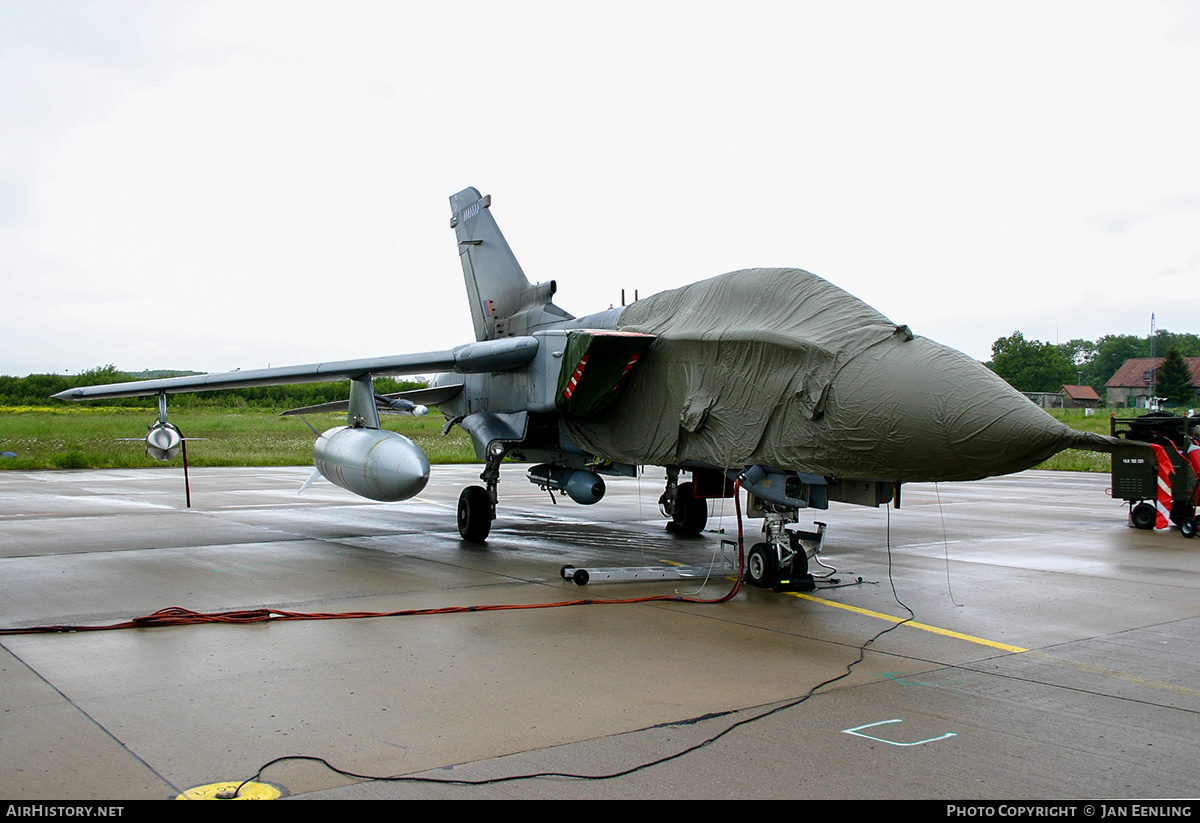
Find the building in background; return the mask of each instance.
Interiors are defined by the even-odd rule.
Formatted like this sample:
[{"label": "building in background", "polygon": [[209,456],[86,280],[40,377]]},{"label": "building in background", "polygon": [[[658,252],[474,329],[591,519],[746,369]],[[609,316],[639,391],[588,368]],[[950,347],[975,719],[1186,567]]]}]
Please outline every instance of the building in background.
[{"label": "building in background", "polygon": [[[1152,388],[1155,384],[1155,374],[1165,358],[1132,358],[1126,361],[1105,384],[1107,400],[1107,405],[1132,408],[1149,408],[1152,395]],[[1200,403],[1200,357],[1188,357],[1184,359],[1188,367],[1194,402]]]}]

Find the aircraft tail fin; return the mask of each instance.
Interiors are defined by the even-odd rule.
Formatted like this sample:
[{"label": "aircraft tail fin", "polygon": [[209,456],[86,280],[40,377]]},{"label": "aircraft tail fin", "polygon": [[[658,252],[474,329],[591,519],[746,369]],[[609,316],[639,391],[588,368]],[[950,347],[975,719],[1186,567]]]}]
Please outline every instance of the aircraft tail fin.
[{"label": "aircraft tail fin", "polygon": [[477,341],[527,334],[537,326],[573,318],[554,304],[552,299],[556,289],[555,280],[535,285],[530,284],[489,210],[491,197],[481,195],[475,188],[468,188],[450,197],[452,214],[451,227],[455,229]]}]

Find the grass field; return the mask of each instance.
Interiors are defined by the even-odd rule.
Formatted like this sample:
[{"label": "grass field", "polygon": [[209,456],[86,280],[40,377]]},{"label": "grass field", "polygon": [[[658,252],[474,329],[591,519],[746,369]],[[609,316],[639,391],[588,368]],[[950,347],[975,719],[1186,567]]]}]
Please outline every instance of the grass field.
[{"label": "grass field", "polygon": [[[146,456],[140,441],[122,442],[118,438],[142,438],[156,415],[146,408],[93,408],[63,405],[52,407],[0,407],[0,452],[13,452],[17,457],[0,459],[0,469],[104,468],[159,466],[163,465]],[[277,413],[242,409],[180,411],[172,413],[171,420],[187,438],[205,438],[188,444],[189,464],[196,466],[258,466],[311,464],[314,435],[300,417],[281,417]],[[427,454],[432,464],[476,462],[468,435],[456,426],[445,438],[440,434],[445,419],[433,412],[424,418],[385,416],[384,426],[412,438]],[[1056,470],[1109,472],[1111,459],[1105,454],[1066,450],[1037,467]],[[1094,416],[1085,416],[1082,410],[1052,410],[1053,416],[1076,429],[1109,434],[1109,411],[1101,409]],[[344,424],[345,414],[310,415],[308,419],[318,431]]]},{"label": "grass field", "polygon": [[[14,452],[17,457],[0,459],[0,469],[100,468],[162,466],[160,462],[146,456],[142,441],[122,442],[120,438],[142,438],[157,415],[146,409],[68,407],[47,408],[0,408],[0,451]],[[299,417],[281,417],[277,413],[248,410],[182,410],[171,413],[171,421],[188,439],[188,460],[192,466],[262,466],[311,464],[314,434]],[[385,416],[384,427],[405,434],[424,450],[432,463],[475,462],[475,456],[468,436],[456,426],[445,438],[441,434],[444,418],[432,413],[424,418]],[[308,421],[319,431],[345,424],[345,414],[307,415]]]},{"label": "grass field", "polygon": [[[1036,467],[1040,469],[1072,471],[1101,472],[1108,473],[1111,469],[1111,458],[1109,454],[1068,449],[1058,454]],[[1083,409],[1054,409],[1046,411],[1061,422],[1075,429],[1107,435],[1110,433],[1110,416],[1115,411],[1120,416],[1133,416],[1142,412],[1134,410],[1117,410],[1097,409],[1093,416],[1085,416]]]}]

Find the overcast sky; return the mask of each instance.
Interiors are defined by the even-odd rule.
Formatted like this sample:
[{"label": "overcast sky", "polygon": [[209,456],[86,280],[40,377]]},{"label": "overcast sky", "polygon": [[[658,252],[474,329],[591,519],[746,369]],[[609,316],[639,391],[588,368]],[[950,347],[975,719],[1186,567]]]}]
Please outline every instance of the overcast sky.
[{"label": "overcast sky", "polygon": [[560,306],[580,316],[619,302],[621,289],[646,295],[739,268],[791,265],[817,273],[919,333],[988,360],[992,341],[1015,331],[1049,342],[1148,332],[1153,311],[1159,328],[1200,333],[1200,4],[1192,2],[652,2],[349,2],[0,0],[0,374],[77,371],[110,363],[124,370],[167,368],[217,371],[441,349],[473,339],[447,197],[468,185],[493,195],[493,212],[531,281],[558,280]]}]

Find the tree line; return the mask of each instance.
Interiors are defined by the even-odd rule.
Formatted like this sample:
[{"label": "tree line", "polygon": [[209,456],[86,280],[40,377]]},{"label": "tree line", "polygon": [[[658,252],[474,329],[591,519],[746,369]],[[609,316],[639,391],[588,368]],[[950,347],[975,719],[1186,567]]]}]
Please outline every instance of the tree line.
[{"label": "tree line", "polygon": [[[175,394],[170,399],[171,408],[243,408],[281,410],[344,400],[349,396],[346,380],[322,383],[309,383]],[[123,382],[152,377],[166,377],[195,372],[172,372],[132,374],[121,372],[110,364],[75,375],[35,374],[24,377],[0,376],[0,406],[47,406],[61,401],[50,400],[51,395],[76,387]],[[96,406],[134,406],[157,407],[157,397],[151,397],[79,401],[71,405]],[[384,377],[374,379],[375,392],[385,394],[425,387],[425,382],[401,381]]]},{"label": "tree line", "polygon": [[[1184,357],[1200,357],[1200,336],[1190,333],[1180,334],[1158,329],[1153,338],[1130,335],[1106,335],[1095,341],[1077,339],[1058,344],[1028,339],[1019,331],[995,341],[992,346],[992,360],[985,364],[1021,392],[1055,392],[1063,385],[1091,385],[1103,398],[1106,383],[1127,360],[1132,358],[1165,357],[1169,360],[1158,370],[1157,383],[1160,395],[1172,397],[1171,403],[1190,403]],[[1183,377],[1182,388],[1178,384],[1180,372]],[[1173,394],[1183,394],[1181,398],[1175,399]]]}]

